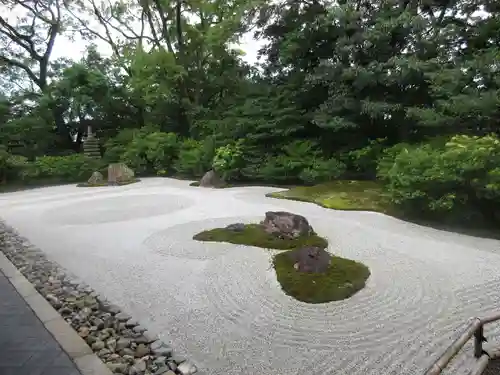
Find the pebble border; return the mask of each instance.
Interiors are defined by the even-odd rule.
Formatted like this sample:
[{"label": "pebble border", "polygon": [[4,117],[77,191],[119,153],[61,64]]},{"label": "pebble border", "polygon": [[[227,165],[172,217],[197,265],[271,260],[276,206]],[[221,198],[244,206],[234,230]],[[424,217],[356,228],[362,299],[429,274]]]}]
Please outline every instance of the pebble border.
[{"label": "pebble border", "polygon": [[[67,353],[73,360],[83,375],[107,375],[111,373],[130,375],[191,375],[197,372],[196,366],[190,361],[174,355],[171,347],[151,334],[129,315],[100,295],[68,274],[58,265],[47,259],[43,252],[32,245],[4,222],[0,220],[0,267]],[[69,329],[68,323],[73,329]]]}]

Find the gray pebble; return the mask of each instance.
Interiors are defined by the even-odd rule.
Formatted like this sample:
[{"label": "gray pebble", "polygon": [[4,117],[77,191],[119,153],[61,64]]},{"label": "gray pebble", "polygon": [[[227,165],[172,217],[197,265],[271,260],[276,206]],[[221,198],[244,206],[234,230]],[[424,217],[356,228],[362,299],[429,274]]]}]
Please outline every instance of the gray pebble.
[{"label": "gray pebble", "polygon": [[179,365],[177,369],[177,371],[181,373],[183,375],[191,375],[197,372],[197,368],[195,365],[188,361],[185,361]]},{"label": "gray pebble", "polygon": [[130,315],[127,314],[123,312],[121,312],[117,314],[116,313],[115,318],[122,322],[129,321],[127,320],[131,319]]},{"label": "gray pebble", "polygon": [[125,374],[129,365],[122,363],[106,363],[106,366],[114,373],[118,373]]},{"label": "gray pebble", "polygon": [[127,338],[119,338],[117,342],[116,343],[116,349],[119,350],[126,348],[131,344],[131,340]]},{"label": "gray pebble", "polygon": [[173,371],[176,371],[177,369],[177,364],[173,361],[168,361],[168,363],[167,363],[169,368]]},{"label": "gray pebble", "polygon": [[96,340],[91,346],[94,351],[98,351],[104,348],[105,346],[104,342],[100,340]]}]

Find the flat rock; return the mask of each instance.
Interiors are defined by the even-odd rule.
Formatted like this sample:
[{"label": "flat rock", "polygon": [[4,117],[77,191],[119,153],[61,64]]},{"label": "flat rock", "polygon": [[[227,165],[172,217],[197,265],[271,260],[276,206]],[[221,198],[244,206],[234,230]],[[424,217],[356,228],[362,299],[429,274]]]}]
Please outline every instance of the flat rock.
[{"label": "flat rock", "polygon": [[189,361],[186,361],[178,365],[177,370],[180,374],[185,375],[191,375],[197,372],[197,368],[194,364]]}]

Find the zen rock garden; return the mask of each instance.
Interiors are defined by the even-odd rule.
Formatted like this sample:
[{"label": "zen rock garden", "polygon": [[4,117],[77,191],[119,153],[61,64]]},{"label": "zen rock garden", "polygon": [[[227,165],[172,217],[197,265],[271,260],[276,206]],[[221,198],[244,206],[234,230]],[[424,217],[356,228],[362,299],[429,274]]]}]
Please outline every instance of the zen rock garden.
[{"label": "zen rock garden", "polygon": [[218,228],[201,232],[194,236],[194,240],[205,241],[226,242],[243,245],[254,246],[268,249],[285,250],[273,256],[273,264],[278,281],[286,294],[300,301],[310,303],[322,303],[344,299],[350,297],[364,287],[370,273],[369,269],[361,263],[335,256],[327,251],[328,241],[317,235],[305,217],[288,212],[266,212],[264,220],[258,224],[249,224],[237,223],[229,225],[224,228]]},{"label": "zen rock garden", "polygon": [[107,178],[99,171],[94,171],[89,179],[86,183],[80,184],[77,186],[84,187],[89,187],[112,186],[118,186],[130,184],[139,181],[135,176],[135,172],[124,163],[113,163],[108,166],[106,171],[107,173]]}]

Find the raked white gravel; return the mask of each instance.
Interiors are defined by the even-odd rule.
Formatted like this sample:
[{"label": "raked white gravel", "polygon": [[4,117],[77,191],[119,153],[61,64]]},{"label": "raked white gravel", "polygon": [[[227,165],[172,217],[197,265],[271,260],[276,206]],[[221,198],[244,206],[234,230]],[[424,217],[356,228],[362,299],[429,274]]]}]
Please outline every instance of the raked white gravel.
[{"label": "raked white gravel", "polygon": [[[174,348],[175,352],[194,360],[201,374],[218,375],[408,375],[421,374],[450,343],[471,316],[480,316],[500,310],[500,241],[470,237],[436,230],[408,223],[377,213],[328,210],[312,204],[266,198],[264,194],[280,189],[259,187],[236,188],[217,190],[189,187],[189,182],[152,177],[132,185],[122,187],[78,188],[73,185],[45,188],[0,195],[0,216],[58,263],[129,313]],[[255,222],[261,220],[267,210],[285,210],[304,215],[319,234],[328,238],[331,253],[361,261],[369,266],[372,274],[366,288],[348,300],[316,305],[301,303],[285,295],[280,288],[271,265],[271,252],[262,249],[215,243],[202,243],[192,240],[192,236],[202,230],[238,222]],[[465,374],[471,354],[469,349],[456,360],[448,373]],[[498,336],[500,330],[496,325],[486,327],[487,337]]]}]

